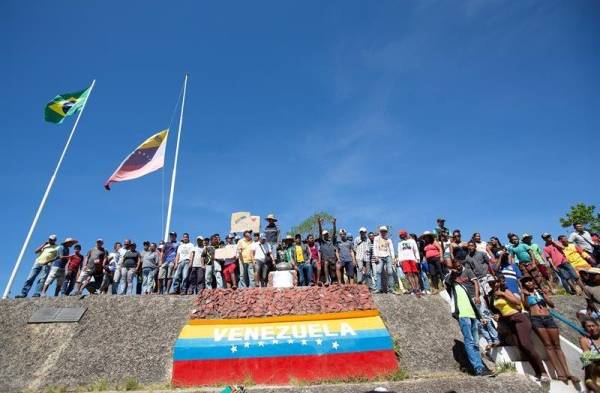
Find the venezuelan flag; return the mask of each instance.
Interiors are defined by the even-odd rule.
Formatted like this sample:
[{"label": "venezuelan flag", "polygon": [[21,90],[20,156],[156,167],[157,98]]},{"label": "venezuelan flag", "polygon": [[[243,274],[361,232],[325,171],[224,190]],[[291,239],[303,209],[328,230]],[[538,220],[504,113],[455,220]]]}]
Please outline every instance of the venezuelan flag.
[{"label": "venezuelan flag", "polygon": [[293,381],[314,381],[357,376],[369,377],[391,373],[398,368],[391,337],[376,310],[339,313],[232,320],[191,320],[183,328],[174,346],[172,382],[178,386],[186,386],[242,382],[248,379],[260,384],[279,384]]},{"label": "venezuelan flag", "polygon": [[166,142],[168,135],[168,130],[163,130],[150,137],[131,153],[119,166],[106,182],[104,186],[106,190],[110,190],[110,184],[112,183],[135,179],[157,170],[163,167],[166,147]]}]

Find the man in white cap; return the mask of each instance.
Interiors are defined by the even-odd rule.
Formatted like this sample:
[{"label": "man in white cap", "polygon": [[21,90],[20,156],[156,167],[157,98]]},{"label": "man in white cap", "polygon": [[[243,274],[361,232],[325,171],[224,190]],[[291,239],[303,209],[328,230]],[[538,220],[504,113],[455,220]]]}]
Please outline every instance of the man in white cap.
[{"label": "man in white cap", "polygon": [[387,273],[387,292],[394,292],[394,279],[393,262],[395,258],[394,246],[392,241],[388,236],[388,230],[386,226],[381,226],[379,229],[379,234],[374,238],[373,245],[373,251],[375,259],[376,268],[375,272],[376,282],[376,293],[384,293],[384,291],[382,286],[383,274],[384,269]]},{"label": "man in white cap", "polygon": [[359,236],[354,241],[354,246],[355,256],[357,263],[357,283],[370,286],[372,284],[371,273],[371,265],[370,261],[371,259],[370,250],[371,246],[370,241],[367,235],[367,230],[364,226],[359,229]]},{"label": "man in white cap", "polygon": [[269,265],[268,260],[272,261],[272,250],[271,245],[266,241],[266,237],[264,233],[260,233],[259,237],[259,241],[252,244],[252,248],[253,262],[255,266],[256,277],[255,280],[256,286],[267,287]]},{"label": "man in white cap", "polygon": [[48,240],[38,247],[34,252],[38,255],[26,280],[20,294],[16,295],[15,298],[23,298],[27,296],[36,278],[38,278],[38,280],[33,297],[39,297],[44,283],[49,272],[51,263],[58,258],[58,248],[56,244],[57,236],[53,234],[48,237]]},{"label": "man in white cap", "polygon": [[204,253],[205,243],[205,239],[201,236],[197,236],[196,240],[196,244],[194,247],[194,256],[191,265],[191,272],[189,277],[189,281],[188,294],[196,294],[205,287],[205,268],[204,259],[202,255]]},{"label": "man in white cap", "polygon": [[70,253],[69,248],[78,242],[75,239],[68,237],[58,247],[58,252],[57,259],[54,260],[51,266],[50,271],[45,281],[41,294],[41,296],[46,296],[46,293],[51,284],[56,280],[56,287],[54,296],[58,296],[64,282],[66,274],[65,268],[69,260]]},{"label": "man in white cap", "polygon": [[264,230],[264,233],[266,240],[272,250],[275,250],[278,243],[280,239],[280,230],[277,224],[277,219],[274,214],[268,214],[266,218],[267,224]]}]

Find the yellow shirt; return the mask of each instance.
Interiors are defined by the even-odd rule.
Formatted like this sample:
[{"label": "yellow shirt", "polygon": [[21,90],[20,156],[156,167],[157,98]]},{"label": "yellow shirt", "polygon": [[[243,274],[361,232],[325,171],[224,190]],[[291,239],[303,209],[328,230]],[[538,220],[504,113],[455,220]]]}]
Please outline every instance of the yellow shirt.
[{"label": "yellow shirt", "polygon": [[303,251],[301,246],[296,245],[295,247],[296,257],[296,261],[297,263],[301,263],[304,262],[304,256]]},{"label": "yellow shirt", "polygon": [[577,270],[587,269],[591,268],[587,261],[581,256],[577,250],[576,246],[573,244],[569,244],[563,251],[566,257],[572,266]]},{"label": "yellow shirt", "polygon": [[519,312],[520,311],[516,308],[504,298],[496,298],[494,301],[494,307],[496,307],[500,312],[502,316],[510,316],[515,314]]},{"label": "yellow shirt", "polygon": [[45,265],[57,259],[58,251],[58,246],[56,245],[50,245],[48,244],[43,248],[39,255],[36,259],[36,263],[40,265]]},{"label": "yellow shirt", "polygon": [[253,241],[244,239],[241,239],[237,244],[237,248],[239,253],[241,253],[241,262],[246,263],[252,263],[253,261],[252,250],[252,245]]}]

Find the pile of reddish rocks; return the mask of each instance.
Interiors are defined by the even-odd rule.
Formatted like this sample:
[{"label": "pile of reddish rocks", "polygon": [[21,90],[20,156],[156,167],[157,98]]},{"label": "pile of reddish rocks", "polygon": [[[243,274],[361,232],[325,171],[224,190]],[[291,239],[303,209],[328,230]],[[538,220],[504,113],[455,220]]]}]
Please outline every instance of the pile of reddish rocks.
[{"label": "pile of reddish rocks", "polygon": [[373,299],[366,286],[360,285],[334,285],[327,287],[264,288],[228,289],[218,289],[202,290],[197,299],[190,318],[197,319],[227,319],[311,314],[328,313],[376,309]]}]

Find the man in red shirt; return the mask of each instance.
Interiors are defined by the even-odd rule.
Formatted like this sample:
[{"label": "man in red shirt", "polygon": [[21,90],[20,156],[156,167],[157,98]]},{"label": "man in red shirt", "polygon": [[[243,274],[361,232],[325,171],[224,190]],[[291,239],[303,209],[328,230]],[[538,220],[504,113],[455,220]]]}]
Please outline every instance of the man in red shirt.
[{"label": "man in red shirt", "polygon": [[542,238],[545,242],[542,258],[551,266],[560,279],[563,286],[568,293],[573,294],[580,294],[583,287],[578,275],[573,267],[569,262],[563,251],[564,247],[561,243],[554,241],[549,233],[542,234]]},{"label": "man in red shirt", "polygon": [[74,247],[74,254],[69,256],[69,258],[66,268],[66,274],[65,279],[62,286],[61,295],[70,295],[73,289],[75,284],[81,267],[83,263],[84,257],[81,253],[81,245],[77,243]]}]

